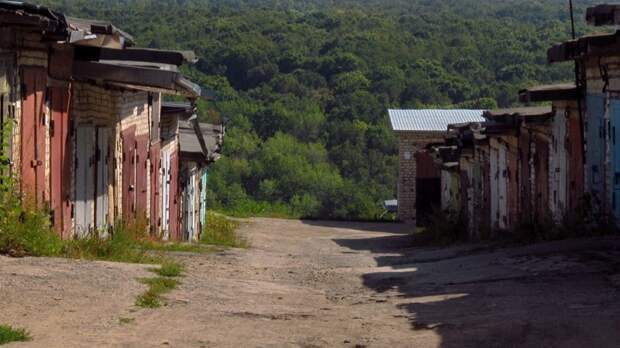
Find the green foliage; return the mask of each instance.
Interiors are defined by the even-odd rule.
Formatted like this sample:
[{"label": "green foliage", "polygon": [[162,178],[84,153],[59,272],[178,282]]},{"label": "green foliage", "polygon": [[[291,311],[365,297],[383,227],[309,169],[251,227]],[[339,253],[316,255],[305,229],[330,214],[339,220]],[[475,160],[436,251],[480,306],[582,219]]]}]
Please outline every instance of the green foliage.
[{"label": "green foliage", "polygon": [[145,223],[138,220],[137,222],[128,224],[121,221],[117,222],[109,237],[103,237],[97,233],[93,233],[89,237],[67,241],[64,250],[65,256],[72,258],[113,261],[117,262],[140,263],[152,264],[162,262],[164,256],[150,253],[152,243],[148,238]]},{"label": "green foliage", "polygon": [[174,261],[168,260],[164,261],[160,267],[152,269],[153,272],[163,277],[178,277],[182,275],[184,269],[184,265]]},{"label": "green foliage", "polygon": [[248,241],[244,238],[238,235],[236,231],[239,225],[239,223],[221,215],[211,212],[207,212],[207,221],[202,236],[202,243],[219,246],[239,248],[248,248]]},{"label": "green foliage", "polygon": [[10,326],[4,325],[0,325],[0,345],[1,345],[13,342],[26,342],[32,339],[29,333],[24,329],[17,329]]},{"label": "green foliage", "polygon": [[63,243],[57,235],[51,231],[49,224],[49,215],[44,211],[37,209],[28,201],[27,197],[20,197],[16,189],[17,183],[15,179],[9,175],[10,171],[8,159],[8,141],[10,133],[10,123],[6,123],[0,138],[5,142],[0,144],[0,250],[0,254],[9,254],[15,256],[33,255],[42,256],[53,256],[59,254],[62,250]]},{"label": "green foliage", "polygon": [[[210,206],[234,215],[261,214],[346,219],[375,219],[382,213],[381,201],[396,197],[397,177],[397,142],[387,119],[386,108],[477,108],[506,107],[516,103],[518,89],[537,83],[550,83],[573,78],[571,64],[546,65],[546,50],[553,44],[570,38],[570,22],[564,0],[440,0],[397,0],[393,1],[361,0],[254,1],[236,0],[132,1],[116,0],[40,0],[44,4],[74,16],[109,20],[134,35],[138,45],[155,48],[195,50],[201,59],[195,66],[183,68],[183,72],[202,86],[215,90],[221,96],[216,103],[201,102],[199,111],[201,119],[210,121],[227,119],[229,132],[224,147],[226,157],[211,168]],[[576,18],[583,18],[585,8],[597,1],[586,0],[576,3]],[[587,27],[580,20],[577,24],[577,35],[586,34]]]},{"label": "green foliage", "polygon": [[146,285],[149,287],[147,291],[136,298],[136,305],[145,308],[157,308],[162,306],[162,295],[170,292],[176,288],[179,284],[178,280],[164,277],[159,277],[155,278],[148,278],[140,279],[140,282]]}]

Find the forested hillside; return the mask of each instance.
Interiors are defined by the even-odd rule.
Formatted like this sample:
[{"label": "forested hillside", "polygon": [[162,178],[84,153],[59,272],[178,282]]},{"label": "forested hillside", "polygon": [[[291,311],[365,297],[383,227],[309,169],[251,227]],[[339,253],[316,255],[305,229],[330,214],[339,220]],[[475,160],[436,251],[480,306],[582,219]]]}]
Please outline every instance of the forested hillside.
[{"label": "forested hillside", "polygon": [[[515,104],[518,89],[529,85],[571,79],[571,65],[546,65],[546,50],[551,44],[571,38],[567,0],[427,0],[363,1],[313,0],[305,1],[109,0],[49,0],[41,2],[70,15],[110,20],[135,36],[140,46],[174,49],[193,49],[202,59],[186,71],[193,80],[219,94],[217,103],[201,105],[202,118],[212,120],[222,116],[229,121],[224,156],[210,171],[210,204],[221,209],[246,214],[278,214],[328,218],[373,219],[381,212],[380,202],[395,197],[397,173],[397,145],[388,123],[386,109],[390,107],[414,108],[437,107],[488,108]],[[577,1],[578,32],[584,32],[583,11],[592,1]]]}]

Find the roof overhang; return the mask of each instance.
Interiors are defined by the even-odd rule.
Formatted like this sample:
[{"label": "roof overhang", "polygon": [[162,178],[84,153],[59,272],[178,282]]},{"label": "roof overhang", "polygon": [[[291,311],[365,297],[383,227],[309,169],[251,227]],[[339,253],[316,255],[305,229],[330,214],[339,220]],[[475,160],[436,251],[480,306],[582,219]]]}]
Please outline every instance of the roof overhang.
[{"label": "roof overhang", "polygon": [[76,45],[75,50],[75,59],[85,61],[115,61],[144,62],[180,66],[185,63],[195,63],[197,60],[195,53],[191,51],[177,51],[157,50],[141,48],[114,49],[110,48]]},{"label": "roof overhang", "polygon": [[538,107],[525,107],[515,108],[501,109],[486,111],[483,116],[488,119],[492,119],[497,120],[504,118],[515,117],[521,118],[540,117],[549,117],[553,115],[553,110],[551,106],[542,106]]},{"label": "roof overhang", "polygon": [[158,90],[164,93],[171,94],[182,95],[191,98],[197,98],[201,96],[201,88],[182,76],[179,72],[152,68],[95,62],[79,61],[73,62],[73,77],[77,79],[86,80],[93,80],[99,82],[108,82],[125,85],[127,88],[151,91]]},{"label": "roof overhang", "polygon": [[600,56],[620,54],[620,32],[616,31],[615,33],[609,34],[599,34],[587,36],[555,45],[548,50],[547,56],[549,63],[561,62],[580,59],[590,56]]},{"label": "roof overhang", "polygon": [[210,163],[218,160],[220,157],[221,146],[223,141],[224,131],[223,125],[213,125],[205,123],[200,123],[196,119],[188,121],[188,126],[179,126],[179,133],[180,152],[182,157],[193,160],[200,163]]},{"label": "roof overhang", "polygon": [[521,103],[529,103],[551,101],[569,101],[578,99],[582,96],[574,83],[565,83],[561,84],[547,85],[536,86],[519,91],[519,98]]},{"label": "roof overhang", "polygon": [[586,15],[586,20],[588,24],[596,26],[615,25],[620,24],[620,5],[616,4],[603,4],[587,8]]}]

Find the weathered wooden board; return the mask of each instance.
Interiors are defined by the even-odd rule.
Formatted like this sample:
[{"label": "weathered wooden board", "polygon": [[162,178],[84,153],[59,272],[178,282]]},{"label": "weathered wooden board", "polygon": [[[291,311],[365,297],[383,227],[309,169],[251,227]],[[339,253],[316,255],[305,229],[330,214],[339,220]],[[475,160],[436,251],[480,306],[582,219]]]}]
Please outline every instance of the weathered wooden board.
[{"label": "weathered wooden board", "polygon": [[76,235],[81,237],[85,236],[95,228],[94,214],[95,196],[95,139],[96,135],[95,128],[90,125],[77,126],[76,133],[76,148],[75,171],[75,229]]},{"label": "weathered wooden board", "polygon": [[96,176],[97,180],[96,191],[96,226],[98,230],[103,231],[107,229],[109,223],[108,218],[108,212],[109,196],[108,191],[110,155],[109,140],[111,131],[109,128],[99,127],[97,130],[97,150],[96,160],[97,164],[96,169]]}]

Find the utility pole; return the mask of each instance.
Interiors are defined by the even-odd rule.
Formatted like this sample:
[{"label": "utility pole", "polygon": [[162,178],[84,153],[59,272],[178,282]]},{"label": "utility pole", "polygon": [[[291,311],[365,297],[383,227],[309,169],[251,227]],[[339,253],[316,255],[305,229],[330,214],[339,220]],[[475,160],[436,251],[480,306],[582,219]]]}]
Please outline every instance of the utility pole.
[{"label": "utility pole", "polygon": [[573,40],[576,39],[575,24],[574,18],[574,14],[573,1],[571,0],[569,0],[569,5],[571,22],[572,38]]}]

